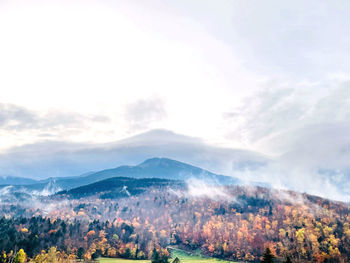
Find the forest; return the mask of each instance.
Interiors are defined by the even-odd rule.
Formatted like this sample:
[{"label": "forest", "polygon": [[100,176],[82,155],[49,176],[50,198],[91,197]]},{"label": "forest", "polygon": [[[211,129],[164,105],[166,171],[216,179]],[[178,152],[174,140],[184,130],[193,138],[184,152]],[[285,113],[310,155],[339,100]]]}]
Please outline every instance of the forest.
[{"label": "forest", "polygon": [[176,247],[189,251],[200,251],[204,255],[229,260],[260,262],[267,247],[280,263],[290,258],[294,262],[350,262],[350,207],[346,204],[290,191],[280,191],[259,187],[228,186],[219,188],[223,195],[214,196],[191,196],[187,190],[173,189],[167,185],[162,188],[150,186],[147,190],[135,195],[113,198],[100,198],[95,195],[83,198],[69,198],[65,195],[57,195],[41,200],[42,208],[36,204],[32,207],[24,204],[1,203],[2,218],[0,222],[0,246],[3,251],[2,256],[3,263],[22,248],[28,258],[36,262],[53,248],[58,250],[61,259],[78,258],[92,259],[97,256],[116,257],[134,259],[150,259],[156,250],[163,257],[169,257],[169,247]]}]

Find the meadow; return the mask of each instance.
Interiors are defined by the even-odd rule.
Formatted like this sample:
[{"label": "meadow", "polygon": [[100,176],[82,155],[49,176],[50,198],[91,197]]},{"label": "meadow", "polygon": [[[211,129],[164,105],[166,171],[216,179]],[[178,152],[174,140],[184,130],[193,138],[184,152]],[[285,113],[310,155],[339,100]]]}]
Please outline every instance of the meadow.
[{"label": "meadow", "polygon": [[[204,257],[198,252],[192,253],[188,253],[182,250],[172,248],[171,251],[171,259],[168,261],[171,262],[177,257],[180,259],[181,263],[234,263],[233,261],[229,261],[217,259],[216,258]],[[105,258],[101,257],[103,258],[99,258],[99,262],[102,263],[151,263],[151,261],[149,260],[135,260],[116,258]]]}]

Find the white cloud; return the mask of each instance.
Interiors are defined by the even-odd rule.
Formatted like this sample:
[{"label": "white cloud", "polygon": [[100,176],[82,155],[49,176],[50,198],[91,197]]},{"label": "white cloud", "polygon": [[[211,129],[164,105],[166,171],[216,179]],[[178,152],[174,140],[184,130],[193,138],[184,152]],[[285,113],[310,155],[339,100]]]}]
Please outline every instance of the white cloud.
[{"label": "white cloud", "polygon": [[154,97],[153,98],[141,99],[135,102],[130,104],[126,107],[125,116],[126,120],[130,123],[130,129],[133,131],[142,131],[150,129],[152,124],[161,122],[166,116],[166,112],[164,106],[164,102],[160,98]]},{"label": "white cloud", "polygon": [[236,201],[235,198],[226,191],[225,187],[221,187],[216,185],[210,185],[203,181],[198,179],[190,178],[187,182],[188,191],[187,194],[192,197],[197,198],[206,197],[212,199],[219,200],[223,200]]},{"label": "white cloud", "polygon": [[258,171],[242,171],[240,177],[264,181],[272,184],[273,186],[297,190],[341,200],[349,200],[350,196],[348,185],[350,173],[349,152],[350,142],[348,134],[350,133],[350,95],[349,82],[344,77],[339,80],[333,78],[322,83],[313,85],[300,84],[294,87],[287,85],[283,88],[271,86],[260,93],[246,100],[245,104],[239,108],[225,114],[224,116],[232,127],[228,137],[244,135],[244,139],[259,151],[271,154],[275,156],[274,160]]}]

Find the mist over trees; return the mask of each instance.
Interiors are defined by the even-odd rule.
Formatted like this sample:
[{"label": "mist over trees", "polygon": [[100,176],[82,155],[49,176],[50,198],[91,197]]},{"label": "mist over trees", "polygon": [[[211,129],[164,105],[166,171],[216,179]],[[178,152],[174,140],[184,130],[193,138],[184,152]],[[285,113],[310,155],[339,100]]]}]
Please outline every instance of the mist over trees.
[{"label": "mist over trees", "polygon": [[258,262],[273,257],[281,261],[304,262],[346,262],[350,260],[350,217],[349,208],[345,203],[331,201],[316,197],[288,191],[280,192],[260,187],[219,187],[226,195],[215,197],[189,195],[186,189],[166,187],[151,186],[140,193],[129,196],[102,199],[95,195],[91,196],[71,199],[67,196],[57,195],[42,200],[43,205],[49,201],[51,205],[51,210],[45,210],[40,208],[2,203],[0,209],[2,215],[7,216],[0,219],[0,246],[7,255],[16,248],[22,248],[30,259],[44,258],[52,246],[56,248],[61,258],[92,259],[99,256],[135,259],[148,259],[165,262],[170,255],[169,246],[182,248],[189,251],[200,250],[203,255],[224,259]]}]

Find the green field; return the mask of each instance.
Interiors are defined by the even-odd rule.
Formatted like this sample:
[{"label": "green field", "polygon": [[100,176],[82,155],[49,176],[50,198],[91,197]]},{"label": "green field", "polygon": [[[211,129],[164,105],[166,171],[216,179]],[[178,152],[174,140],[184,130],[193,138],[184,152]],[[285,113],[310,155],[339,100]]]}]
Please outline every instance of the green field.
[{"label": "green field", "polygon": [[[232,261],[218,260],[220,259],[203,257],[198,253],[195,253],[191,254],[187,253],[182,250],[178,249],[171,249],[171,256],[172,258],[168,261],[171,262],[174,258],[178,257],[180,259],[181,263],[233,263]],[[132,260],[116,258],[99,258],[99,262],[104,263],[150,263],[150,260]]]},{"label": "green field", "polygon": [[205,257],[201,256],[199,252],[190,254],[182,250],[178,249],[171,249],[171,254],[172,260],[177,257],[180,259],[181,263],[233,263],[232,261],[218,260],[220,259]]},{"label": "green field", "polygon": [[102,257],[97,260],[101,263],[150,263],[150,260],[132,260],[128,259],[114,258],[104,258]]}]

